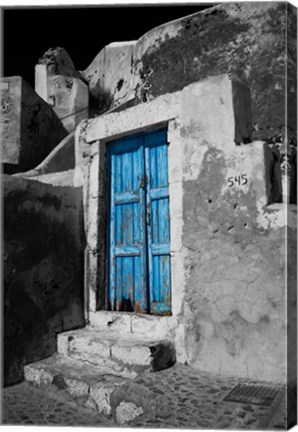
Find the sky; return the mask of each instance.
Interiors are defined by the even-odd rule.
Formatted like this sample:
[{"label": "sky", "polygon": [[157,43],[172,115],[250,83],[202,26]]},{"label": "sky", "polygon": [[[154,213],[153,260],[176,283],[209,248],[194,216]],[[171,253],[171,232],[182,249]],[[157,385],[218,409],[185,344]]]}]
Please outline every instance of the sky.
[{"label": "sky", "polygon": [[47,49],[59,46],[65,48],[72,59],[77,70],[84,70],[103,47],[112,42],[132,40],[136,40],[149,30],[163,23],[212,7],[213,3],[191,3],[190,5],[182,4],[183,5],[143,6],[135,5],[131,6],[67,7],[44,7],[6,8],[2,8],[2,76],[9,76],[20,75],[34,88],[34,68],[40,58]]}]

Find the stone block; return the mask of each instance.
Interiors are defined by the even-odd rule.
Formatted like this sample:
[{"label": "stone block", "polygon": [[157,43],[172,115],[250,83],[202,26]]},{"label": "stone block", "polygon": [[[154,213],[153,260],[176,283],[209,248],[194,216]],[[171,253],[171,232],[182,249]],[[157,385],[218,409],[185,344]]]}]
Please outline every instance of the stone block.
[{"label": "stone block", "polygon": [[71,395],[80,397],[89,393],[89,389],[90,387],[88,383],[84,382],[79,379],[69,378],[66,377],[64,380],[66,385],[67,390]]},{"label": "stone block", "polygon": [[126,345],[119,343],[121,344],[116,344],[111,346],[111,354],[112,358],[116,359],[130,365],[135,365],[150,366],[152,361],[151,351],[149,346],[143,345]]},{"label": "stone block", "polygon": [[138,407],[138,406],[131,402],[122,401],[117,407],[116,410],[116,421],[121,425],[127,423],[132,420],[139,416],[144,412],[142,407]]},{"label": "stone block", "polygon": [[57,334],[57,347],[58,353],[68,355],[72,354],[73,356],[76,355],[83,360],[85,359],[87,360],[89,355],[93,356],[104,357],[110,357],[110,344],[105,340],[97,336],[97,332],[91,331],[84,329]]},{"label": "stone block", "polygon": [[126,333],[130,333],[131,329],[131,319],[130,315],[125,314],[106,311],[100,311],[96,312],[90,312],[89,318],[91,326],[100,330],[105,330],[109,329],[113,331],[117,331]]},{"label": "stone block", "polygon": [[69,333],[71,334],[72,332],[71,330],[70,332],[66,332],[57,334],[57,352],[64,355],[67,355],[69,350]]},{"label": "stone block", "polygon": [[159,317],[155,316],[155,317],[147,315],[133,315],[131,318],[131,326],[132,332],[137,336],[145,338],[149,336],[154,339],[158,340],[167,336],[169,336],[169,332],[175,320],[171,317]]},{"label": "stone block", "polygon": [[111,383],[105,384],[99,383],[95,383],[97,384],[92,385],[90,389],[90,397],[94,402],[99,413],[104,413],[102,414],[110,415],[111,413],[111,404],[110,397],[111,393],[115,390],[116,384]]},{"label": "stone block", "polygon": [[24,370],[24,378],[25,380],[38,386],[49,384],[51,384],[53,380],[53,375],[48,371],[41,366],[36,365],[32,364],[28,364],[30,365],[25,365]]}]

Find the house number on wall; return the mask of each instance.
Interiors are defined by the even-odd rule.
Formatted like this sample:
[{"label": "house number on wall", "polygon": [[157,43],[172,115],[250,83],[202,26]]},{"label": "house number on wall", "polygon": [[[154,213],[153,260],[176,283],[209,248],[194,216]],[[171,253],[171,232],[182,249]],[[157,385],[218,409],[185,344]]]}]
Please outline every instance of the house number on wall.
[{"label": "house number on wall", "polygon": [[228,178],[228,183],[229,187],[233,187],[237,182],[239,186],[243,186],[247,184],[248,183],[247,174],[242,174],[234,177],[233,176]]}]

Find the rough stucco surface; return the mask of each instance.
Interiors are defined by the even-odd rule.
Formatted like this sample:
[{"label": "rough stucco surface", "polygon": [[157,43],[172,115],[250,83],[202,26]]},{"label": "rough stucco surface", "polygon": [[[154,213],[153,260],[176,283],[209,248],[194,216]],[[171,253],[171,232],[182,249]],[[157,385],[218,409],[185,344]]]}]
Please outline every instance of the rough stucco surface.
[{"label": "rough stucco surface", "polygon": [[110,108],[111,104],[116,106],[129,99],[133,93],[131,86],[133,75],[132,61],[133,57],[133,49],[136,42],[128,42],[112,43],[108,45],[96,55],[92,63],[81,73],[88,83],[90,95],[90,111],[93,113],[100,113]]},{"label": "rough stucco surface", "polygon": [[[184,218],[188,220],[184,228],[184,243],[188,251],[188,273],[184,315],[187,322],[187,354],[190,362],[200,369],[214,372],[268,380],[280,380],[284,378],[286,365],[285,360],[285,343],[286,339],[285,316],[285,290],[283,277],[284,267],[284,228],[272,233],[263,233],[251,224],[253,214],[245,214],[244,219],[240,212],[233,210],[234,203],[232,197],[223,197],[208,209],[206,204],[208,191],[199,191],[197,182],[189,182],[184,185],[185,189],[184,202],[185,207]],[[246,206],[240,195],[237,200],[239,206]],[[210,232],[202,230],[202,222],[209,226]]]},{"label": "rough stucco surface", "polygon": [[[227,73],[247,85],[251,91],[252,107],[253,139],[277,142],[282,142],[285,135],[285,91],[288,96],[288,135],[290,143],[296,143],[297,118],[296,111],[296,52],[297,24],[296,9],[287,2],[233,2],[223,4],[160,26],[147,33],[137,41],[123,46],[112,44],[104,48],[82,74],[89,83],[91,94],[97,101],[100,113],[132,99],[132,94],[128,90],[129,85],[134,93],[133,104],[145,102],[163,94],[180,90],[188,84],[213,76]],[[285,80],[286,52],[288,56],[287,69],[287,84]],[[113,61],[117,61],[120,67],[114,68]],[[286,45],[286,27],[287,29],[287,48]],[[121,58],[119,48],[123,53]]]},{"label": "rough stucco surface", "polygon": [[[138,57],[134,60],[140,63],[139,70],[140,84],[147,89],[142,99],[182,89],[186,84],[214,75],[228,73],[243,80],[251,90],[253,122],[254,128],[253,139],[274,139],[280,141],[280,136],[284,137],[285,119],[285,62],[286,48],[285,44],[286,12],[289,32],[288,49],[289,54],[287,83],[291,100],[295,103],[296,93],[296,77],[294,57],[295,46],[296,18],[295,8],[284,2],[245,2],[225,4],[176,21],[177,33],[174,37],[167,36],[167,24],[152,31],[150,36],[142,38],[137,42]],[[294,110],[289,119],[289,137],[293,142],[296,138],[296,118]]]},{"label": "rough stucco surface", "polygon": [[23,379],[23,365],[48,356],[56,350],[56,333],[84,325],[83,308],[83,264],[82,201],[80,188],[56,187],[34,181],[3,175],[2,182],[3,186],[4,208],[3,218],[4,224],[4,249],[3,253],[4,263],[4,384],[12,384]]},{"label": "rough stucco surface", "polygon": [[50,152],[67,134],[67,132],[58,118],[49,105],[43,101],[25,81],[20,77],[1,78],[2,85],[1,98],[1,158],[3,163],[15,165],[15,171],[27,170],[33,168],[45,158]]},{"label": "rough stucco surface", "polygon": [[[189,94],[185,94],[183,113],[183,126],[181,132],[184,144],[183,173],[183,224],[182,245],[184,249],[186,282],[181,318],[185,326],[185,345],[187,361],[198,369],[220,374],[264,380],[284,381],[286,372],[286,338],[285,315],[286,304],[285,285],[285,222],[274,226],[273,219],[268,203],[267,176],[265,163],[268,145],[259,141],[243,146],[236,146],[232,142],[229,122],[224,123],[228,102],[228,82],[214,78],[201,84],[201,88],[190,87]],[[221,130],[212,128],[212,119],[216,123],[216,116],[221,119]],[[190,102],[196,93],[198,103]],[[239,179],[243,174],[247,181]]]}]

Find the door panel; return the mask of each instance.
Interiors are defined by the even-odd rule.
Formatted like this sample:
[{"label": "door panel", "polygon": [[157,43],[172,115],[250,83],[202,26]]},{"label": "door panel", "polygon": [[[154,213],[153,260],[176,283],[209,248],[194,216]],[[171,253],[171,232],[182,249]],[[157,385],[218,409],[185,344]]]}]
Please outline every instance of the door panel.
[{"label": "door panel", "polygon": [[145,227],[145,190],[140,186],[143,177],[144,165],[143,151],[140,139],[136,138],[116,141],[108,146],[110,173],[110,225],[109,284],[110,309],[119,311],[121,310],[147,312],[146,271],[146,250]]},{"label": "door panel", "polygon": [[166,314],[171,312],[170,264],[170,235],[168,177],[168,148],[167,144],[166,131],[160,131],[154,133],[148,134],[144,137],[145,155],[145,165],[147,180],[146,202],[147,206],[147,230],[149,274],[149,286],[150,312],[154,314]]},{"label": "door panel", "polygon": [[108,155],[110,170],[110,227],[109,242],[110,246],[109,257],[109,290],[110,308],[117,311],[124,310],[142,313],[167,314],[171,312],[170,261],[170,238],[168,172],[166,130],[117,140],[108,145]]}]

